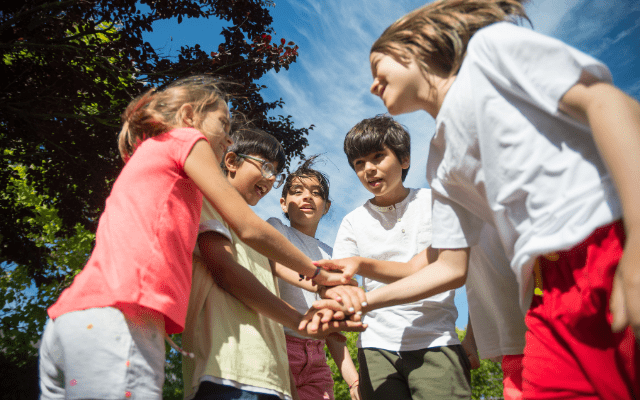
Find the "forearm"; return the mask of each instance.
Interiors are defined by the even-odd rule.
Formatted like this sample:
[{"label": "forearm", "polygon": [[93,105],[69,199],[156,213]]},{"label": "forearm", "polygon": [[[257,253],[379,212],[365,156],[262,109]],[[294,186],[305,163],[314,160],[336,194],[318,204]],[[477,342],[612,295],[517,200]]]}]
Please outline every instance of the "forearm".
[{"label": "forearm", "polygon": [[469,248],[456,250],[444,250],[445,256],[442,251],[438,260],[422,268],[412,275],[380,288],[374,290],[366,294],[368,306],[362,308],[364,313],[375,309],[413,302],[462,286],[466,280],[468,256]]},{"label": "forearm", "polygon": [[296,330],[303,317],[300,313],[273,293],[260,282],[257,277],[248,270],[236,262],[230,247],[229,241],[211,231],[201,235],[198,241],[202,257],[202,263],[209,272],[218,286],[236,298],[248,307],[258,313],[262,314],[287,327]]},{"label": "forearm", "polygon": [[327,338],[326,343],[327,347],[341,374],[346,383],[350,386],[358,379],[359,375],[357,370],[349,353],[348,348],[345,343],[340,342],[331,338]]},{"label": "forearm", "polygon": [[312,283],[312,281],[304,279],[300,281],[299,273],[279,263],[271,261],[274,275],[286,282],[290,284],[301,288],[310,292],[317,292],[319,286]]},{"label": "forearm", "polygon": [[417,272],[429,263],[428,259],[432,257],[435,262],[435,258],[429,250],[434,251],[430,248],[416,254],[410,261],[405,263],[399,262],[387,261],[371,259],[359,257],[360,265],[358,274],[365,277],[385,283],[391,283],[403,278],[407,277]]}]

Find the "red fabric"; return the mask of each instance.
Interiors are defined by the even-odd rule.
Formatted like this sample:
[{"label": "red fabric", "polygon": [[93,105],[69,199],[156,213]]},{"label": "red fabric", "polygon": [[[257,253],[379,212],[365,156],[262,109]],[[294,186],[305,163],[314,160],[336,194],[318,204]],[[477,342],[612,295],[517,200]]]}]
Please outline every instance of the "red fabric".
[{"label": "red fabric", "polygon": [[503,385],[504,387],[503,392],[504,400],[523,400],[523,386],[522,374],[523,364],[522,365],[523,355],[520,355],[507,355],[503,356],[501,364],[503,372]]},{"label": "red fabric", "polygon": [[523,388],[526,399],[609,399],[613,400],[640,399],[640,379],[638,372],[640,365],[640,354],[630,327],[620,333],[612,333],[610,326],[611,316],[609,309],[609,302],[614,274],[621,256],[625,237],[622,223],[619,221],[598,229],[582,243],[570,250],[559,252],[556,261],[550,261],[556,257],[539,257],[543,282],[543,297],[535,296],[525,319],[528,328],[523,366]]},{"label": "red fabric", "polygon": [[330,368],[327,363],[326,355],[324,349],[325,342],[322,340],[302,339],[286,335],[287,350],[290,367],[296,386],[300,400],[334,400],[334,395],[333,388],[334,384]]},{"label": "red fabric", "polygon": [[176,333],[183,330],[191,283],[191,255],[196,243],[198,225],[202,204],[202,194],[184,171],[184,164],[194,144],[205,137],[194,128],[177,129],[144,141],[137,149],[116,180],[100,219],[96,236],[96,246],[87,264],[68,289],[63,292],[56,303],[47,310],[52,319],[69,312],[97,307],[116,306],[120,303],[136,304],[164,313],[167,333]]}]

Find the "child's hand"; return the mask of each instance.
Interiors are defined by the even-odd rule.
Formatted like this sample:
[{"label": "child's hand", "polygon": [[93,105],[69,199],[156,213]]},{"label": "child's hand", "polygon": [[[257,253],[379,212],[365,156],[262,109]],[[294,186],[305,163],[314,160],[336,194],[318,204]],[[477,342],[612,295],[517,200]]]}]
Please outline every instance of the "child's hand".
[{"label": "child's hand", "polygon": [[310,308],[304,316],[298,327],[299,332],[304,335],[316,338],[325,338],[330,335],[335,337],[338,340],[344,342],[347,338],[337,333],[343,331],[355,331],[360,332],[365,330],[366,326],[359,322],[347,320],[343,320],[345,316],[343,312],[335,312],[335,310]]},{"label": "child's hand", "polygon": [[328,288],[326,287],[321,287],[318,292],[323,299],[331,299],[341,303],[348,313],[360,315],[362,314],[361,308],[367,305],[365,292],[362,288],[349,285],[340,285]]},{"label": "child's hand", "polygon": [[333,271],[342,271],[342,283],[347,284],[358,273],[360,266],[360,257],[351,257],[349,258],[340,259],[334,260],[322,260],[314,262],[314,265],[321,267],[326,270]]},{"label": "child's hand", "polygon": [[475,341],[475,340],[471,339],[470,341],[466,335],[461,344],[470,362],[471,369],[477,369],[481,366]]},{"label": "child's hand", "polygon": [[[314,283],[325,286],[347,285],[352,285],[357,286],[357,283],[354,279],[346,278],[344,274],[339,272],[333,272],[322,269],[315,278],[313,278]],[[320,264],[316,266],[321,267]]]},{"label": "child's hand", "polygon": [[361,400],[359,382],[355,382],[357,383],[351,385],[350,388],[350,394],[351,400]]},{"label": "child's hand", "polygon": [[[361,314],[351,313],[346,306],[339,302],[333,299],[325,299],[323,300],[319,300],[314,302],[312,308],[320,310],[332,310],[336,313],[340,312],[354,322],[357,322],[361,320]],[[364,308],[367,308],[363,306],[363,312],[365,312]]]},{"label": "child's hand", "polygon": [[615,333],[623,330],[630,325],[633,330],[637,343],[640,343],[640,234],[633,235],[630,231],[625,245],[625,249],[615,274],[612,293],[610,301],[610,308],[613,316],[612,329]]}]

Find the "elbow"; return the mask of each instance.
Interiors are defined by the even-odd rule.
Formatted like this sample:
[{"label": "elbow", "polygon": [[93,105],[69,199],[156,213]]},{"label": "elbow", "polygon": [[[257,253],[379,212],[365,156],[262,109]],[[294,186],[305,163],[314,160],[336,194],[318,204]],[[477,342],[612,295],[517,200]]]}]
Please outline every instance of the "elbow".
[{"label": "elbow", "polygon": [[456,289],[462,287],[466,282],[467,274],[467,270],[465,269],[463,270],[458,270],[454,275],[452,280],[452,284],[453,288],[451,289]]}]

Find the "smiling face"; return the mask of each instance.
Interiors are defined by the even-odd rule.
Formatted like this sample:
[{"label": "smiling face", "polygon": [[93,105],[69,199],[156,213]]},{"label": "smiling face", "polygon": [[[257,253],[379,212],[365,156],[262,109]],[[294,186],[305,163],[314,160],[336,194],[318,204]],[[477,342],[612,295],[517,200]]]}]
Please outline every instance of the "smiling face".
[{"label": "smiling face", "polygon": [[408,168],[410,164],[409,157],[400,162],[393,151],[384,145],[383,150],[371,152],[365,156],[354,159],[353,166],[356,173],[363,186],[375,196],[371,203],[378,206],[388,206],[398,203],[404,199],[408,193],[408,189],[405,188],[402,181],[402,170]]},{"label": "smiling face", "polygon": [[[224,160],[228,173],[227,177],[232,186],[234,187],[249,205],[254,206],[271,190],[276,177],[264,178],[261,171],[262,163],[250,159],[237,157],[235,153],[230,152],[225,155]],[[254,157],[263,159],[262,155],[252,154],[248,154]],[[277,168],[277,161],[266,160],[271,162]]]},{"label": "smiling face", "polygon": [[439,110],[445,95],[455,76],[447,77],[441,77],[435,74],[428,74],[413,58],[402,62],[389,55],[373,51],[370,56],[370,62],[372,74],[374,80],[370,89],[371,93],[381,98],[390,114],[397,115],[412,112],[421,109],[429,113],[435,118]]},{"label": "smiling face", "polygon": [[233,144],[233,142],[229,135],[230,129],[230,122],[229,111],[226,104],[219,100],[216,104],[206,107],[198,116],[195,121],[194,127],[202,132],[207,139],[216,156],[217,160],[220,162],[222,161],[227,148]]},{"label": "smiling face", "polygon": [[295,177],[285,197],[280,199],[282,209],[288,216],[292,227],[314,238],[318,224],[321,218],[329,210],[330,202],[324,199],[322,195],[322,187],[316,177],[307,177],[305,178]]}]

